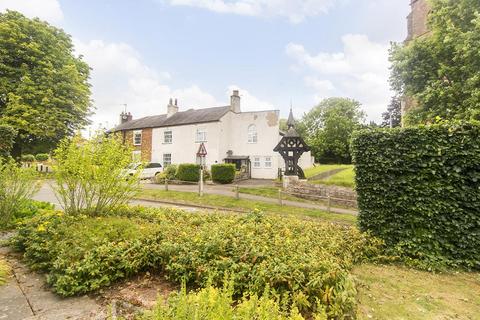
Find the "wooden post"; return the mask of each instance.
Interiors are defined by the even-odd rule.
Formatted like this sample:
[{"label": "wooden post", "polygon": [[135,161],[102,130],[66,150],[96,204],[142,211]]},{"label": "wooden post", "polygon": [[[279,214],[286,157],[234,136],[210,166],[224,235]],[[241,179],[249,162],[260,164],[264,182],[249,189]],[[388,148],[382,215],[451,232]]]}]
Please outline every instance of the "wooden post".
[{"label": "wooden post", "polygon": [[168,180],[169,179],[165,178],[165,191],[168,191]]},{"label": "wooden post", "polygon": [[236,199],[237,199],[241,198],[239,196],[239,187],[237,184],[235,187],[235,195]]},{"label": "wooden post", "polygon": [[199,196],[202,197],[203,195],[203,168],[201,168],[200,171],[199,189]]},{"label": "wooden post", "polygon": [[279,205],[282,206],[283,204],[282,194],[282,190],[280,188],[278,191],[278,197]]}]

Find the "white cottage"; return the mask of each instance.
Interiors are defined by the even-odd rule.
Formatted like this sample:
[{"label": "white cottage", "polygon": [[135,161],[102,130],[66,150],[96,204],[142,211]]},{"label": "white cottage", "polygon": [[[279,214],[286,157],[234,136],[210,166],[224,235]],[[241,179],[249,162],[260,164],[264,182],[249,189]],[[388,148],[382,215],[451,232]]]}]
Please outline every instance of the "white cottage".
[{"label": "white cottage", "polygon": [[[137,161],[159,162],[165,167],[170,164],[191,163],[200,163],[201,159],[198,154],[202,144],[206,153],[204,164],[208,167],[216,163],[236,163],[237,169],[246,171],[248,176],[257,179],[275,179],[278,175],[278,169],[284,167],[283,161],[279,155],[273,151],[282,134],[279,129],[279,110],[272,110],[249,112],[241,112],[241,100],[238,90],[234,90],[231,98],[231,102],[229,106],[195,109],[180,111],[176,101],[170,100],[167,109],[167,114],[146,117],[134,120],[130,113],[122,113],[120,125],[110,131],[121,133],[125,142],[130,142],[135,146],[134,157]],[[309,152],[302,156],[299,164],[303,169],[314,164]]]}]

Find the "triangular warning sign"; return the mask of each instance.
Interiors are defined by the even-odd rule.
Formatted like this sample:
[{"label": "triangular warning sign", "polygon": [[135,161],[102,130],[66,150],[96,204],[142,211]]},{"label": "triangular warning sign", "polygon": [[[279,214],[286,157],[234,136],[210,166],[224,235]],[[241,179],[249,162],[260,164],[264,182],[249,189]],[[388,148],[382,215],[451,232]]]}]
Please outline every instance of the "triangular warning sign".
[{"label": "triangular warning sign", "polygon": [[197,155],[198,156],[205,156],[207,155],[207,151],[205,147],[204,143],[201,143],[198,150]]}]

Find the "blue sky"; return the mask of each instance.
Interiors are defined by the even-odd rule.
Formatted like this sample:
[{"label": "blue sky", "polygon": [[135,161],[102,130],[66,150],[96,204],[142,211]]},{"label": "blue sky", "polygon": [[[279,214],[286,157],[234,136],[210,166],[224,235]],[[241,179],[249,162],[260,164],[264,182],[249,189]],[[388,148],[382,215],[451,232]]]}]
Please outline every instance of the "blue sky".
[{"label": "blue sky", "polygon": [[300,116],[325,97],[340,96],[355,98],[361,102],[369,120],[379,120],[381,112],[385,109],[391,95],[388,84],[388,48],[391,41],[402,41],[406,36],[406,19],[410,0],[158,0],[0,0],[0,10],[15,9],[31,17],[36,16],[62,28],[73,37],[77,54],[82,54],[92,68],[93,97],[96,113],[92,118],[94,127],[115,125],[124,103],[135,117],[164,113],[169,97],[178,98],[180,109],[228,104],[230,91],[234,88],[240,89],[243,110],[280,109],[282,116],[286,116],[292,100],[295,114]]}]

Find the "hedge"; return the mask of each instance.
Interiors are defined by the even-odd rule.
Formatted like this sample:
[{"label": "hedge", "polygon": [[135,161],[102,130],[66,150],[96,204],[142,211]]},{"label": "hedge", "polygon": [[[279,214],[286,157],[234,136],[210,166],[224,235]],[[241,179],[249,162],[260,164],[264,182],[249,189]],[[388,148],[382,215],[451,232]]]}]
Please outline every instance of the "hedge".
[{"label": "hedge", "polygon": [[211,166],[211,170],[212,180],[215,182],[225,184],[233,182],[235,178],[235,173],[236,169],[234,164],[215,164]]},{"label": "hedge", "polygon": [[359,218],[360,228],[382,238],[394,253],[404,257],[407,262],[430,269],[449,266],[480,270],[480,125],[476,123],[444,124],[412,128],[398,129],[380,129],[360,131],[355,134],[352,141],[352,152],[356,173],[356,189],[358,194]]},{"label": "hedge", "polygon": [[176,174],[176,178],[181,181],[199,182],[200,178],[200,165],[194,164],[179,164],[178,167]]},{"label": "hedge", "polygon": [[45,153],[40,153],[36,155],[35,154],[35,159],[38,161],[47,161],[49,159],[49,155]]},{"label": "hedge", "polygon": [[21,156],[21,161],[24,162],[34,162],[35,160],[35,156],[31,154],[25,154]]}]

